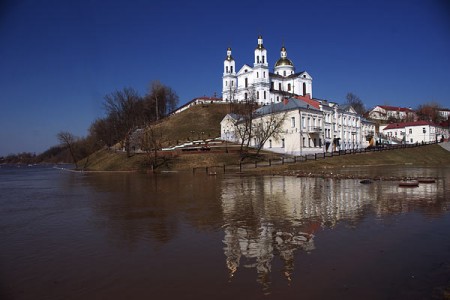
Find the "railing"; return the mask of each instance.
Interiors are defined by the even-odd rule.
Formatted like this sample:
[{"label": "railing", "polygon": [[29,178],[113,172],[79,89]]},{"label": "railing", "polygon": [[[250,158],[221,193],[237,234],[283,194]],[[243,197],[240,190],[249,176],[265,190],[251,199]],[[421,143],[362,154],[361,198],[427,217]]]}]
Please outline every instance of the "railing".
[{"label": "railing", "polygon": [[281,157],[280,159],[273,159],[235,164],[210,166],[206,167],[197,167],[193,168],[193,173],[204,170],[209,174],[215,174],[219,170],[223,170],[223,173],[232,172],[243,172],[243,171],[257,168],[288,164],[289,163],[299,163],[313,160],[324,159],[328,159],[336,156],[356,154],[371,152],[376,152],[418,147],[433,144],[437,144],[437,141],[427,143],[405,144],[398,145],[386,144],[370,148],[350,149],[330,152],[310,154],[306,155],[298,156]]},{"label": "railing", "polygon": [[313,133],[317,133],[322,131],[322,128],[317,126],[310,126],[309,128],[309,132]]}]

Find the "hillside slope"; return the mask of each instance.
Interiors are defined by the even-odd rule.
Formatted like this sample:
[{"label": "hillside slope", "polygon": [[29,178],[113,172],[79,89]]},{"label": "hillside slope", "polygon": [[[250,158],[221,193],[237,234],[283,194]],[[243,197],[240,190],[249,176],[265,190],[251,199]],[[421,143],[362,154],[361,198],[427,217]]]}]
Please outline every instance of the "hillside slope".
[{"label": "hillside slope", "polygon": [[162,122],[155,126],[159,130],[163,133],[166,144],[172,146],[187,141],[191,140],[213,138],[220,137],[220,123],[229,110],[229,106],[226,104],[217,104],[203,105],[199,104],[175,115],[165,118]]}]

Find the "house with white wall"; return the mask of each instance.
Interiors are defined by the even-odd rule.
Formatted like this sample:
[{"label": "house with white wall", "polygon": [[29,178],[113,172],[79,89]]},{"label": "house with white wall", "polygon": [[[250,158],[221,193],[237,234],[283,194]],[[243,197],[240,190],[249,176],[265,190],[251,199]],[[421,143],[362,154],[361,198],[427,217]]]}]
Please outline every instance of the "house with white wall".
[{"label": "house with white wall", "polygon": [[[342,106],[325,100],[313,99],[307,95],[286,98],[281,102],[264,106],[255,111],[253,122],[255,127],[262,123],[270,123],[274,116],[284,120],[277,134],[269,138],[263,145],[263,149],[279,153],[293,155],[301,155],[328,152],[341,150],[365,148],[369,146],[371,141],[368,136],[372,137],[375,132],[375,124],[360,117],[351,106]],[[238,143],[242,141],[238,133],[239,126],[244,126],[240,116],[233,114],[229,114],[221,121],[221,139]],[[258,147],[258,139],[253,136],[250,141],[250,146]]]},{"label": "house with white wall", "polygon": [[393,141],[407,144],[422,143],[422,142],[427,143],[439,141],[443,138],[448,140],[449,134],[449,130],[431,122],[427,121],[418,121],[414,122],[396,123],[380,126],[380,130],[387,139]]},{"label": "house with white wall", "polygon": [[417,119],[415,112],[410,108],[392,106],[382,105],[377,105],[373,109],[369,111],[368,115],[370,119],[386,121],[391,118],[393,119],[409,121],[413,121]]}]

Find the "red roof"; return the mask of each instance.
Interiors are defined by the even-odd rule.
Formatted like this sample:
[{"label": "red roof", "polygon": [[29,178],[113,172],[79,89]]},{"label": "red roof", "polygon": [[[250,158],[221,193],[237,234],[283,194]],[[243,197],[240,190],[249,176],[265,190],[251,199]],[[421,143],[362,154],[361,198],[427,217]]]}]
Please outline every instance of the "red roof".
[{"label": "red roof", "polygon": [[306,96],[295,96],[295,98],[303,101],[317,109],[320,109],[320,103],[318,101],[311,99],[310,95],[308,94],[304,95]]},{"label": "red roof", "polygon": [[403,128],[407,127],[420,126],[428,125],[433,126],[439,126],[429,121],[425,121],[421,120],[423,121],[410,122],[398,123],[394,123],[390,124],[382,130],[393,129]]},{"label": "red roof", "polygon": [[384,109],[388,111],[398,111],[411,112],[413,111],[409,108],[399,107],[391,106],[379,105],[379,107]]}]

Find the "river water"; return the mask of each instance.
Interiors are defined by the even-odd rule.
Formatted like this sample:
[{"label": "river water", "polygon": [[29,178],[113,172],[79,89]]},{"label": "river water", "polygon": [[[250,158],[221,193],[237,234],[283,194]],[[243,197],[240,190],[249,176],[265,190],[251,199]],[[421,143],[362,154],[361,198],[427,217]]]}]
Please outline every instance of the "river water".
[{"label": "river water", "polygon": [[[438,181],[413,188],[401,188],[396,181],[379,181],[364,186],[357,180],[345,180],[272,176],[240,176],[235,174],[169,173],[154,175],[122,173],[76,173],[48,167],[2,167],[0,171],[0,299],[441,299],[450,292],[450,168],[382,168],[370,170],[371,176],[382,174],[433,176]],[[355,169],[346,172],[359,172]]]}]

